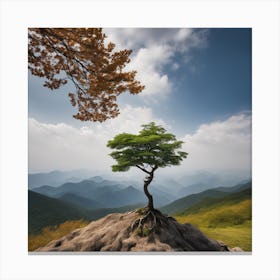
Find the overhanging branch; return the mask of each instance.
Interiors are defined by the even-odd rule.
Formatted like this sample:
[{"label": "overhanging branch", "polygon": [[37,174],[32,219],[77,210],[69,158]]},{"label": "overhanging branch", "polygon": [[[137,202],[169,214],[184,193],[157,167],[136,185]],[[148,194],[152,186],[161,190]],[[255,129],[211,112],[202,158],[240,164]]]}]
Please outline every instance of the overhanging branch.
[{"label": "overhanging branch", "polygon": [[135,166],[140,169],[144,172],[150,175],[150,172],[138,165]]}]

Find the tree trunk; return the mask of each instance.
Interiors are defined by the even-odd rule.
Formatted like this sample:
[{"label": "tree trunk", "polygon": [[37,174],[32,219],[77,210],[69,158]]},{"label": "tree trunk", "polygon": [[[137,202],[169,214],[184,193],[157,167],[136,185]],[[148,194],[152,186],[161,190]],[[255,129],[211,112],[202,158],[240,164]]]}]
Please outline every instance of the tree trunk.
[{"label": "tree trunk", "polygon": [[149,185],[153,179],[154,173],[153,171],[152,171],[149,176],[148,175],[144,181],[144,192],[148,199],[148,209],[150,210],[154,210],[153,199],[152,195],[149,193],[148,188]]}]

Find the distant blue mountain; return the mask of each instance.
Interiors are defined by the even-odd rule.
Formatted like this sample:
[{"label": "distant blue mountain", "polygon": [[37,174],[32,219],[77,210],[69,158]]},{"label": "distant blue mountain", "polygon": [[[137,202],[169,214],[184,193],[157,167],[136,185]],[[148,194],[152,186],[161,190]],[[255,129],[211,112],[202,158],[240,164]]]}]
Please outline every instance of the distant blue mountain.
[{"label": "distant blue mountain", "polygon": [[105,180],[100,176],[95,176],[93,177],[88,178],[88,180],[93,181],[97,183],[100,183]]},{"label": "distant blue mountain", "polygon": [[89,210],[82,207],[79,207],[75,204],[59,199],[49,197],[32,191],[28,191],[28,232],[34,234],[40,233],[43,227],[49,226],[53,226],[58,225],[66,221],[73,220],[83,219],[89,221],[98,219],[110,213],[120,213],[132,210],[138,208],[144,205],[139,204],[135,205],[128,205],[123,207],[117,208],[103,208],[93,209]]},{"label": "distant blue mountain", "polygon": [[43,185],[49,185],[55,187],[60,185],[66,182],[78,182],[83,180],[92,176],[92,172],[87,170],[75,170],[73,171],[54,171],[43,173],[33,173],[28,174],[28,189],[32,189]]},{"label": "distant blue mountain", "polygon": [[211,188],[212,187],[208,187],[210,186],[204,183],[194,183],[196,184],[192,184],[185,187],[183,187],[180,189],[179,189],[177,193],[178,197],[182,197],[187,195],[194,194],[204,191]]},{"label": "distant blue mountain", "polygon": [[[142,203],[146,203],[147,200],[143,192],[143,181],[123,180],[119,177],[118,180],[108,180],[100,176],[93,176],[92,172],[83,170],[77,171],[69,171],[65,172],[59,171],[55,171],[47,173],[29,174],[29,189],[31,186],[33,191],[53,198],[61,198],[71,200],[71,202],[78,206],[86,206],[86,208],[95,209],[99,206],[104,207],[116,207],[123,206],[127,204]],[[157,208],[168,204],[182,197],[202,192],[206,190],[226,185],[217,182],[224,182],[224,176],[219,177],[217,174],[213,174],[209,172],[198,172],[193,174],[184,176],[180,178],[159,178],[149,186],[149,190],[152,194],[154,199],[154,203]],[[229,181],[231,181],[233,176],[229,176]],[[82,179],[85,175],[87,179]],[[237,181],[239,177],[235,179]]]},{"label": "distant blue mountain", "polygon": [[[57,187],[45,185],[31,190],[35,192],[49,197],[56,198],[73,203],[78,206],[93,209],[100,207],[118,207],[135,204],[144,204],[148,201],[142,189],[138,189],[133,186],[126,186],[114,181],[104,180],[100,177],[94,177],[89,180],[85,180],[75,183],[65,183]],[[172,201],[175,198],[156,188],[151,186],[151,192],[154,196],[154,204],[159,207]]]},{"label": "distant blue mountain", "polygon": [[77,206],[82,207],[88,209],[94,209],[105,208],[105,205],[93,199],[90,199],[83,197],[77,195],[72,193],[66,193],[59,197],[59,200],[71,203]]}]

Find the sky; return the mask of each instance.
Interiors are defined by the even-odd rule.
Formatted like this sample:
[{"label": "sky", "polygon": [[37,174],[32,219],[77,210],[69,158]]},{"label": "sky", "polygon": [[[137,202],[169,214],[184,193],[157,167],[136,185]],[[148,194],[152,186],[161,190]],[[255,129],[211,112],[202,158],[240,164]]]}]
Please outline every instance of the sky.
[{"label": "sky", "polygon": [[[251,29],[241,28],[198,29],[120,28],[102,30],[107,36],[106,41],[115,43],[117,49],[129,48],[133,50],[127,70],[137,70],[137,78],[145,86],[145,90],[138,95],[122,94],[118,99],[121,114],[117,118],[101,123],[82,122],[71,117],[76,111],[69,102],[68,94],[73,88],[70,83],[60,89],[52,91],[42,86],[44,79],[29,75],[29,172],[45,172],[53,170],[70,170],[84,168],[94,170],[98,173],[109,173],[113,160],[107,155],[111,152],[106,146],[107,141],[120,132],[136,133],[141,129],[141,125],[153,121],[163,126],[185,142],[182,148],[190,154],[179,167],[166,168],[163,173],[173,175],[202,170],[229,171],[235,172],[240,171],[250,174],[251,168],[251,103],[252,99],[251,76]],[[131,170],[127,173],[134,177],[135,171]]]}]

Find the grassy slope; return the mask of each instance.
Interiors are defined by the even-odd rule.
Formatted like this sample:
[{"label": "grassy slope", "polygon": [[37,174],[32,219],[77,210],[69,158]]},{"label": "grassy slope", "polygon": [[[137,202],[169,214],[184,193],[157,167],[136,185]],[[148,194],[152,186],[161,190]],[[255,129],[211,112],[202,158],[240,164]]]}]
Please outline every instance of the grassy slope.
[{"label": "grassy slope", "polygon": [[39,233],[43,227],[60,224],[67,220],[73,220],[86,219],[88,218],[84,210],[69,203],[61,201],[30,191],[28,191],[28,233]]},{"label": "grassy slope", "polygon": [[251,189],[251,182],[247,182],[249,183],[241,184],[231,187],[221,187],[210,189],[197,193],[185,196],[181,198],[176,200],[171,203],[160,208],[161,211],[170,215],[173,214],[184,211],[186,209],[188,209],[194,205],[199,203],[202,202],[204,203],[212,199],[225,197],[230,193],[235,193],[240,192],[247,189]]},{"label": "grassy slope", "polygon": [[192,223],[198,227],[207,235],[212,238],[223,241],[231,247],[240,247],[246,251],[252,251],[252,233],[251,220],[252,216],[251,207],[251,188],[237,193],[231,194],[223,198],[206,199],[190,208],[186,211],[176,214],[175,217],[180,223]]},{"label": "grassy slope", "polygon": [[66,235],[76,229],[81,228],[87,225],[88,223],[87,221],[81,220],[76,220],[72,221],[67,221],[63,223],[58,226],[47,227],[43,228],[40,234],[29,234],[28,239],[28,251],[33,251],[40,247],[41,247],[49,243],[50,241],[58,239],[61,237]]}]

